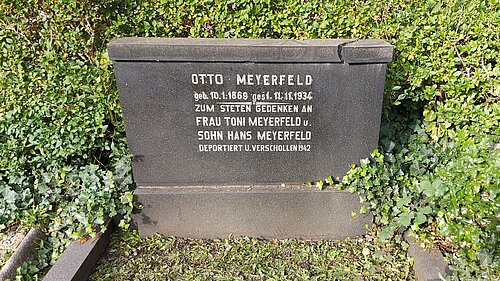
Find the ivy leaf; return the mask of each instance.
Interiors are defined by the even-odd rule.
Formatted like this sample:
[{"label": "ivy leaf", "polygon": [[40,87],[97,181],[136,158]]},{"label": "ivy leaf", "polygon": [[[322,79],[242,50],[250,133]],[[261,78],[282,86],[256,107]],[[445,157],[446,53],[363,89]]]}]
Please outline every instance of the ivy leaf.
[{"label": "ivy leaf", "polygon": [[95,224],[102,225],[104,224],[104,218],[102,217],[97,217],[95,221],[94,222]]},{"label": "ivy leaf", "polygon": [[479,261],[482,266],[487,266],[491,264],[493,260],[493,255],[488,252],[488,250],[483,248],[478,251],[477,251],[476,255]]},{"label": "ivy leaf", "polygon": [[333,186],[334,185],[334,181],[332,177],[333,176],[330,176],[326,178],[326,182],[327,181],[329,185]]},{"label": "ivy leaf", "polygon": [[433,181],[432,186],[433,187],[435,196],[443,196],[446,192],[445,186],[443,184],[442,186],[442,181],[439,179],[437,179]]},{"label": "ivy leaf", "polygon": [[426,214],[431,214],[432,212],[432,208],[430,206],[426,206],[422,208],[418,211],[421,212],[423,214],[428,215]]},{"label": "ivy leaf", "polygon": [[427,221],[427,217],[422,213],[421,212],[417,212],[416,215],[414,222],[415,224],[419,225]]},{"label": "ivy leaf", "polygon": [[396,220],[399,224],[405,227],[408,227],[410,225],[411,219],[415,218],[413,213],[401,213]]},{"label": "ivy leaf", "polygon": [[395,228],[390,226],[385,226],[387,227],[383,227],[381,231],[379,233],[379,237],[382,242],[390,238],[394,234]]},{"label": "ivy leaf", "polygon": [[396,204],[397,208],[399,209],[411,202],[411,198],[412,199],[410,196],[407,196],[400,199],[397,199]]},{"label": "ivy leaf", "polygon": [[420,185],[421,189],[426,196],[429,197],[433,196],[435,194],[435,190],[434,187],[430,181],[426,180],[422,181],[421,181]]},{"label": "ivy leaf", "polygon": [[323,190],[324,188],[324,182],[322,181],[318,181],[317,183],[316,181],[316,186],[318,189],[319,190]]},{"label": "ivy leaf", "polygon": [[130,192],[126,192],[121,196],[120,197],[120,202],[123,204],[131,204],[129,203],[133,202],[133,194]]}]

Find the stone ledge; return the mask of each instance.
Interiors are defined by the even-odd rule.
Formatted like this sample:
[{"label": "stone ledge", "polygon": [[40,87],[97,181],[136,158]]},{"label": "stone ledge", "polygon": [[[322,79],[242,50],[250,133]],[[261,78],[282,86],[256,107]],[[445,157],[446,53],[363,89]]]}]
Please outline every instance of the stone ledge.
[{"label": "stone ledge", "polygon": [[358,213],[362,205],[359,201],[359,196],[350,192],[327,189],[322,191],[309,187],[295,186],[285,188],[279,186],[223,187],[185,187],[181,188],[145,186],[138,187],[135,192],[136,200],[144,207],[132,216],[141,236],[150,236],[157,232],[167,236],[176,236],[192,238],[222,238],[230,236],[246,236],[269,239],[293,238],[309,240],[336,239],[342,239],[366,234],[365,225],[371,225],[373,218],[371,213],[352,217],[351,212]]},{"label": "stone ledge", "polygon": [[441,276],[445,277],[451,275],[452,273],[444,259],[441,252],[437,249],[428,249],[420,247],[416,242],[414,238],[407,233],[405,235],[405,239],[409,244],[408,255],[414,258],[414,264],[413,266],[416,278],[420,281],[436,281],[443,280],[439,277]]},{"label": "stone ledge", "polygon": [[36,228],[32,228],[26,235],[16,249],[12,255],[2,268],[0,271],[0,280],[4,280],[8,278],[12,279],[16,277],[15,276],[17,268],[21,266],[24,262],[30,259],[34,254],[36,250],[38,242],[41,240],[44,235],[42,231]]},{"label": "stone ledge", "polygon": [[109,223],[107,230],[103,233],[99,233],[96,237],[89,240],[82,244],[78,241],[72,241],[58,260],[52,267],[43,279],[45,281],[83,281],[88,279],[100,257],[108,245],[111,234],[113,231],[113,223]]}]

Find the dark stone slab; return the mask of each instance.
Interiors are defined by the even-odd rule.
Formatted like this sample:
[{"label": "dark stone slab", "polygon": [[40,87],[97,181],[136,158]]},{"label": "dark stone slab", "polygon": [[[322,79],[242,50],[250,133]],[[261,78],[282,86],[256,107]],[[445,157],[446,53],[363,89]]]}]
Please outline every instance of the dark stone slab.
[{"label": "dark stone slab", "polygon": [[391,62],[393,53],[393,47],[383,40],[377,39],[373,39],[369,40],[363,40],[359,41],[351,42],[342,46],[341,51],[341,55],[343,63],[352,64],[382,63]]},{"label": "dark stone slab", "polygon": [[215,185],[300,183],[324,178],[331,175],[340,176],[353,164],[366,157],[377,147],[386,64],[392,54],[392,46],[380,40],[351,41],[342,39],[296,41],[292,40],[218,39],[167,39],[123,38],[109,44],[109,53],[114,63],[130,149],[134,157],[133,168],[134,178],[139,186],[174,185]]},{"label": "dark stone slab", "polygon": [[320,191],[310,187],[298,186],[237,186],[215,187],[139,187],[135,193],[139,203],[144,207],[139,213],[134,215],[133,220],[137,222],[139,231],[142,236],[148,236],[158,232],[165,235],[171,235],[195,238],[209,238],[226,237],[230,235],[260,237],[270,239],[276,238],[321,239],[339,239],[366,234],[365,225],[372,225],[372,214],[352,216],[351,212],[359,213],[360,207],[359,196],[346,191],[328,190]]},{"label": "dark stone slab", "polygon": [[80,243],[80,241],[73,241],[70,244],[42,280],[47,281],[86,281],[95,268],[97,262],[108,245],[113,228],[113,224],[109,222],[107,230],[103,233],[99,233],[95,238],[88,239],[85,243]]},{"label": "dark stone slab", "polygon": [[168,61],[209,62],[270,62],[274,63],[283,62],[341,62],[339,55],[339,46],[352,41],[347,39],[295,40],[241,39],[221,39],[161,38],[121,38],[111,42],[108,46],[110,57],[113,61]]},{"label": "dark stone slab", "polygon": [[[158,232],[168,235],[209,238],[226,236],[231,234],[270,238],[334,239],[365,234],[365,224],[371,223],[371,215],[352,219],[351,212],[358,212],[360,207],[358,195],[336,191],[318,191],[298,185],[308,181],[322,180],[329,176],[342,176],[351,165],[368,156],[377,147],[386,67],[392,56],[392,46],[381,40],[354,40],[338,39],[316,40],[204,39],[121,38],[110,43],[107,49],[114,65],[130,150],[133,155],[133,172],[138,188],[135,193],[143,209],[133,217],[142,236]],[[281,183],[296,184],[288,188],[280,188]]]}]

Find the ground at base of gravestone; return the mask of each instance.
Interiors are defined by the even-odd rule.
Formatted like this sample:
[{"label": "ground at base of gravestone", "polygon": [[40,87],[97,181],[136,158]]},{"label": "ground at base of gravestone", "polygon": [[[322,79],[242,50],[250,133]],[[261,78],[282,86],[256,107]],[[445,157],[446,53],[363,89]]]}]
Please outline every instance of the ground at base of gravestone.
[{"label": "ground at base of gravestone", "polygon": [[14,226],[9,229],[5,231],[0,234],[0,268],[2,268],[19,245],[22,241],[26,235],[27,230],[17,226]]},{"label": "ground at base of gravestone", "polygon": [[120,232],[113,235],[109,247],[98,263],[96,270],[89,280],[288,280],[416,280],[412,268],[413,260],[407,256],[408,244],[399,237],[383,243],[370,235],[360,238],[352,238],[336,241],[299,241],[294,239],[278,240],[264,240],[242,237],[212,240],[190,239],[157,235],[142,239],[135,230],[131,232]]}]

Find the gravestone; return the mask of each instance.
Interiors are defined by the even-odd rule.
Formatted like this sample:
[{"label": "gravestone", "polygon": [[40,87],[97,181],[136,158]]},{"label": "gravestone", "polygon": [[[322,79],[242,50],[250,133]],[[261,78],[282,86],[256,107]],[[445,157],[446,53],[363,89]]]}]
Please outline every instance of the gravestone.
[{"label": "gravestone", "polygon": [[377,147],[386,67],[392,56],[392,46],[381,40],[363,40],[359,41],[339,39],[317,40],[205,39],[121,38],[108,44],[108,51],[114,65],[129,147],[133,157],[133,176],[138,187],[134,194],[142,208],[133,218],[142,236],[157,232],[169,235],[210,238],[237,235],[271,238],[333,239],[359,235],[365,233],[365,224],[371,223],[371,215],[352,216],[361,206],[357,194],[333,190],[320,191],[304,186],[304,182],[322,180],[329,176],[342,176],[351,165],[368,156]]}]

